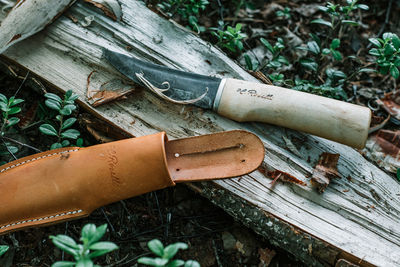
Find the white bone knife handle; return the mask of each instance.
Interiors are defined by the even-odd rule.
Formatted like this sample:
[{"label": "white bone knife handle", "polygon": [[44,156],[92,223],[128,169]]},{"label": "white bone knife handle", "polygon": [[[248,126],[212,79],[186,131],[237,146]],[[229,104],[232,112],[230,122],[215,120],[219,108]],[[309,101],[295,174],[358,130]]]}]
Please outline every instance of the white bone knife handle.
[{"label": "white bone knife handle", "polygon": [[315,135],[357,148],[363,148],[365,145],[371,120],[371,113],[370,109],[365,107],[316,95],[269,85],[228,78],[222,84],[217,95],[216,111],[220,114],[224,116],[239,122],[250,121],[255,121],[268,123],[281,126]]}]

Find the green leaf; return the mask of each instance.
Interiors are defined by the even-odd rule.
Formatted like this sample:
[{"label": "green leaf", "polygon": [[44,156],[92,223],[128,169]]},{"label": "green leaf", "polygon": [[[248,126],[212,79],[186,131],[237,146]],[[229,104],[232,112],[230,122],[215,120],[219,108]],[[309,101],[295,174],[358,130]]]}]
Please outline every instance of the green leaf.
[{"label": "green leaf", "polygon": [[337,49],[340,45],[340,39],[336,38],[334,39],[333,39],[330,45],[330,48],[333,49]]},{"label": "green leaf", "polygon": [[302,59],[299,61],[301,65],[308,69],[315,71],[317,71],[318,67],[318,65],[314,60],[310,59]]},{"label": "green leaf", "polygon": [[389,44],[387,44],[384,48],[384,55],[387,56],[393,55],[393,54],[395,51],[395,49],[393,45]]},{"label": "green leaf", "polygon": [[70,145],[70,141],[68,140],[63,140],[61,143],[62,147],[66,147]]},{"label": "green leaf", "polygon": [[7,122],[6,127],[10,127],[16,124],[20,121],[20,119],[16,117],[10,117],[12,118],[8,118]]},{"label": "green leaf", "polygon": [[107,252],[111,252],[107,250],[97,250],[93,252],[92,252],[87,256],[91,259],[92,259],[103,255],[109,253]]},{"label": "green leaf", "polygon": [[370,43],[371,43],[379,48],[383,47],[382,46],[382,45],[378,39],[379,38],[370,38],[368,39]]},{"label": "green leaf", "polygon": [[246,63],[247,69],[252,71],[254,70],[253,67],[252,61],[250,56],[247,54],[245,54],[244,57]]},{"label": "green leaf", "polygon": [[200,267],[200,264],[196,261],[192,260],[188,260],[187,262],[186,260],[184,267]]},{"label": "green leaf", "polygon": [[51,93],[46,93],[44,96],[48,99],[50,99],[60,103],[62,102],[62,100],[58,95]]},{"label": "green leaf", "polygon": [[50,236],[50,239],[52,239],[52,241],[57,247],[74,256],[78,256],[79,255],[78,250],[78,246],[74,240],[68,236],[64,235],[59,235],[55,236]]},{"label": "green leaf", "polygon": [[169,259],[173,258],[178,251],[180,249],[184,249],[184,250],[188,248],[188,245],[184,243],[180,242],[172,244],[171,244],[167,246],[164,250],[164,253],[163,258],[165,258]]},{"label": "green leaf", "polygon": [[352,20],[342,20],[341,23],[343,24],[347,24],[353,26],[357,26],[361,25],[357,22]]},{"label": "green leaf", "polygon": [[48,108],[59,111],[61,108],[61,104],[58,102],[52,99],[49,99],[45,101],[45,104]]},{"label": "green leaf", "polygon": [[76,267],[93,267],[94,264],[93,263],[91,259],[83,258],[84,259],[79,259],[79,260],[76,265]]},{"label": "green leaf", "polygon": [[14,154],[17,152],[18,152],[18,148],[12,145],[8,142],[6,142],[6,143],[2,145],[7,147],[4,147],[4,151],[2,150],[0,150],[0,155],[3,156],[9,155],[11,153],[8,151],[12,151],[10,152]]},{"label": "green leaf", "polygon": [[73,92],[72,90],[67,90],[64,96],[64,97],[66,100],[70,98],[72,96]]},{"label": "green leaf", "polygon": [[54,263],[50,266],[53,267],[66,267],[75,266],[76,263],[75,262],[65,261],[59,261]]},{"label": "green leaf", "polygon": [[390,73],[396,80],[399,76],[399,72],[398,68],[394,65],[391,65],[390,68]]},{"label": "green leaf", "polygon": [[103,241],[104,242],[99,242],[92,244],[89,248],[89,249],[94,250],[102,250],[110,252],[111,251],[118,249],[118,246],[115,244],[111,242]]},{"label": "green leaf", "polygon": [[44,134],[52,136],[58,136],[58,134],[56,130],[52,125],[48,124],[42,124],[39,128],[40,132],[42,132]]},{"label": "green leaf", "polygon": [[363,68],[358,71],[361,73],[365,73],[363,72],[368,73],[376,72],[376,70],[375,69],[367,68]]},{"label": "green leaf", "polygon": [[336,50],[331,50],[332,54],[332,56],[333,56],[335,60],[342,60],[342,56],[340,52]]},{"label": "green leaf", "polygon": [[283,64],[288,65],[289,65],[289,61],[283,56],[278,56],[277,61]]},{"label": "green leaf", "polygon": [[177,267],[182,266],[186,263],[182,260],[176,259],[178,260],[174,260],[170,262],[165,266],[169,267]]},{"label": "green leaf", "polygon": [[369,10],[369,6],[364,4],[359,4],[355,6],[358,8],[364,10]]},{"label": "green leaf", "polygon": [[329,55],[331,52],[331,50],[327,48],[325,48],[322,50],[322,54],[327,55]]},{"label": "green leaf", "polygon": [[88,242],[95,236],[96,232],[96,228],[95,224],[87,224],[82,228],[81,233],[81,240],[85,242]]},{"label": "green leaf", "polygon": [[104,235],[106,233],[107,229],[107,224],[104,224],[96,228],[96,230],[94,234],[95,235],[92,235],[89,242],[92,243],[99,241]]},{"label": "green leaf", "polygon": [[7,103],[8,103],[7,97],[4,95],[0,93],[0,102]]},{"label": "green leaf", "polygon": [[53,143],[50,148],[51,150],[54,149],[62,148],[64,146],[62,144],[57,142],[58,143]]},{"label": "green leaf", "polygon": [[10,246],[4,245],[0,245],[0,257],[6,253],[8,251],[9,247]]},{"label": "green leaf", "polygon": [[67,104],[69,105],[65,105],[60,111],[59,109],[60,114],[68,116],[69,115],[73,112],[72,111],[76,109],[76,106],[72,104]]},{"label": "green leaf", "polygon": [[81,147],[83,147],[84,140],[82,138],[78,138],[76,142],[76,146]]},{"label": "green leaf", "polygon": [[14,99],[11,104],[10,106],[13,106],[21,103],[25,101],[22,99]]},{"label": "green leaf", "polygon": [[264,38],[260,38],[261,43],[272,53],[276,52],[275,51],[271,44],[265,39]]},{"label": "green leaf", "polygon": [[396,50],[399,50],[400,46],[400,40],[398,36],[396,35],[392,37],[392,42]]},{"label": "green leaf", "polygon": [[20,107],[12,107],[8,112],[9,115],[13,115],[18,113],[22,110],[21,109]]},{"label": "green leaf", "polygon": [[320,52],[320,48],[317,42],[315,41],[311,41],[307,43],[308,50],[313,53],[315,54],[319,54]]},{"label": "green leaf", "polygon": [[380,55],[380,50],[379,50],[376,48],[371,48],[373,49],[369,50],[369,54],[375,56],[380,56],[381,54]]},{"label": "green leaf", "polygon": [[400,168],[398,168],[396,174],[398,180],[400,181]]},{"label": "green leaf", "polygon": [[138,263],[151,266],[164,266],[168,263],[168,259],[156,258],[143,257],[138,259]]},{"label": "green leaf", "polygon": [[238,33],[241,29],[242,27],[242,25],[243,24],[239,23],[235,25],[237,26],[235,28]]},{"label": "green leaf", "polygon": [[385,34],[384,32],[382,37],[384,40],[388,40],[392,39],[392,38],[395,34],[390,32],[386,32]]},{"label": "green leaf", "polygon": [[67,130],[61,133],[61,137],[63,138],[76,139],[80,136],[80,132],[78,130],[74,129],[67,129]]},{"label": "green leaf", "polygon": [[270,61],[267,65],[268,67],[276,69],[274,68],[278,68],[282,66],[282,65],[279,61],[275,60],[274,61]]},{"label": "green leaf", "polygon": [[75,123],[77,119],[75,118],[68,118],[70,119],[65,120],[62,125],[61,130],[63,130],[71,126]]},{"label": "green leaf", "polygon": [[157,239],[154,239],[148,242],[148,246],[151,251],[158,256],[162,257],[164,254],[164,247],[161,241]]},{"label": "green leaf", "polygon": [[398,67],[400,67],[400,58],[396,58],[395,62],[394,60],[394,65]]},{"label": "green leaf", "polygon": [[314,41],[319,45],[317,46],[321,46],[321,42],[320,38],[315,34],[311,33],[309,34]]},{"label": "green leaf", "polygon": [[311,23],[314,24],[319,24],[327,26],[331,28],[333,28],[333,26],[331,22],[324,20],[320,18],[318,19],[312,20]]}]

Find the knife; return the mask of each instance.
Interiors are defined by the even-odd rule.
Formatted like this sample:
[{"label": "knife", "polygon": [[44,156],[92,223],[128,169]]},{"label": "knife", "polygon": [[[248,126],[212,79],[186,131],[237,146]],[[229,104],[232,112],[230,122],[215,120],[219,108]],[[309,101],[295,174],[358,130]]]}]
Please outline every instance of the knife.
[{"label": "knife", "polygon": [[205,109],[211,109],[223,116],[239,122],[251,121],[264,122],[308,133],[328,139],[357,148],[363,148],[365,145],[371,120],[371,112],[369,108],[320,96],[279,87],[230,78],[222,79],[181,71],[139,60],[128,55],[105,49],[103,54],[107,61],[120,72],[135,82],[146,87],[164,99],[175,103],[192,104]]},{"label": "knife", "polygon": [[0,235],[25,228],[47,225],[88,216],[95,209],[110,203],[174,185],[178,183],[227,178],[244,175],[256,169],[264,159],[264,145],[256,135],[245,131],[236,130],[173,140],[169,140],[164,132],[151,135],[117,141],[85,148],[75,147],[61,148],[29,156],[9,163],[0,167]]}]

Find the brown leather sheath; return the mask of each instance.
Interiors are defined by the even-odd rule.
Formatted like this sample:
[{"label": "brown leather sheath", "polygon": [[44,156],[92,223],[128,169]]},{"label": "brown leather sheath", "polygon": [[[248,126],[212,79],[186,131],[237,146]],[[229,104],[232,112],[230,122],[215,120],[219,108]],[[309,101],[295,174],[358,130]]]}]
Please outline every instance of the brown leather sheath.
[{"label": "brown leather sheath", "polygon": [[174,185],[178,182],[207,180],[240,176],[255,170],[264,159],[264,146],[257,136],[245,131],[231,131],[168,141],[164,132],[137,138],[133,138],[85,148],[73,147],[57,149],[37,154],[14,161],[0,167],[0,234],[29,227],[50,224],[87,216],[95,209],[110,203]]}]

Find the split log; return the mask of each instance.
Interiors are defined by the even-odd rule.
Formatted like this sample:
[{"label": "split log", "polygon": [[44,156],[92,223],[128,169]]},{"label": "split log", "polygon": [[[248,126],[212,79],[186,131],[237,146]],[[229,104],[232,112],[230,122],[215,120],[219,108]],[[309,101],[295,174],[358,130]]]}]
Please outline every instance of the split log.
[{"label": "split log", "polygon": [[[286,249],[307,264],[316,266],[333,265],[341,259],[364,266],[376,265],[385,266],[400,265],[400,187],[397,181],[361,156],[357,151],[349,147],[312,136],[265,124],[253,123],[240,124],[219,116],[212,112],[189,106],[181,106],[165,102],[144,89],[138,87],[127,99],[92,108],[86,101],[87,77],[95,70],[98,74],[91,83],[100,85],[108,81],[125,78],[102,59],[102,48],[110,48],[124,50],[137,57],[174,68],[221,77],[231,77],[252,81],[256,80],[218,49],[184,29],[152,12],[140,1],[120,0],[122,11],[122,22],[114,21],[92,6],[78,2],[67,13],[40,33],[8,49],[2,57],[3,61],[13,62],[27,69],[61,91],[72,89],[80,96],[81,105],[127,133],[138,136],[164,131],[175,138],[233,129],[246,129],[258,135],[265,144],[266,154],[262,168],[269,171],[280,170],[301,180],[308,185],[281,183],[271,186],[271,179],[263,172],[257,171],[242,177],[205,183],[195,183],[190,186],[205,196],[276,245]],[[339,154],[338,172],[344,178],[332,181],[323,194],[319,194],[311,187],[309,179],[320,155],[325,152]],[[87,28],[71,20],[71,16],[81,21],[88,16],[94,16],[95,20]]]}]

